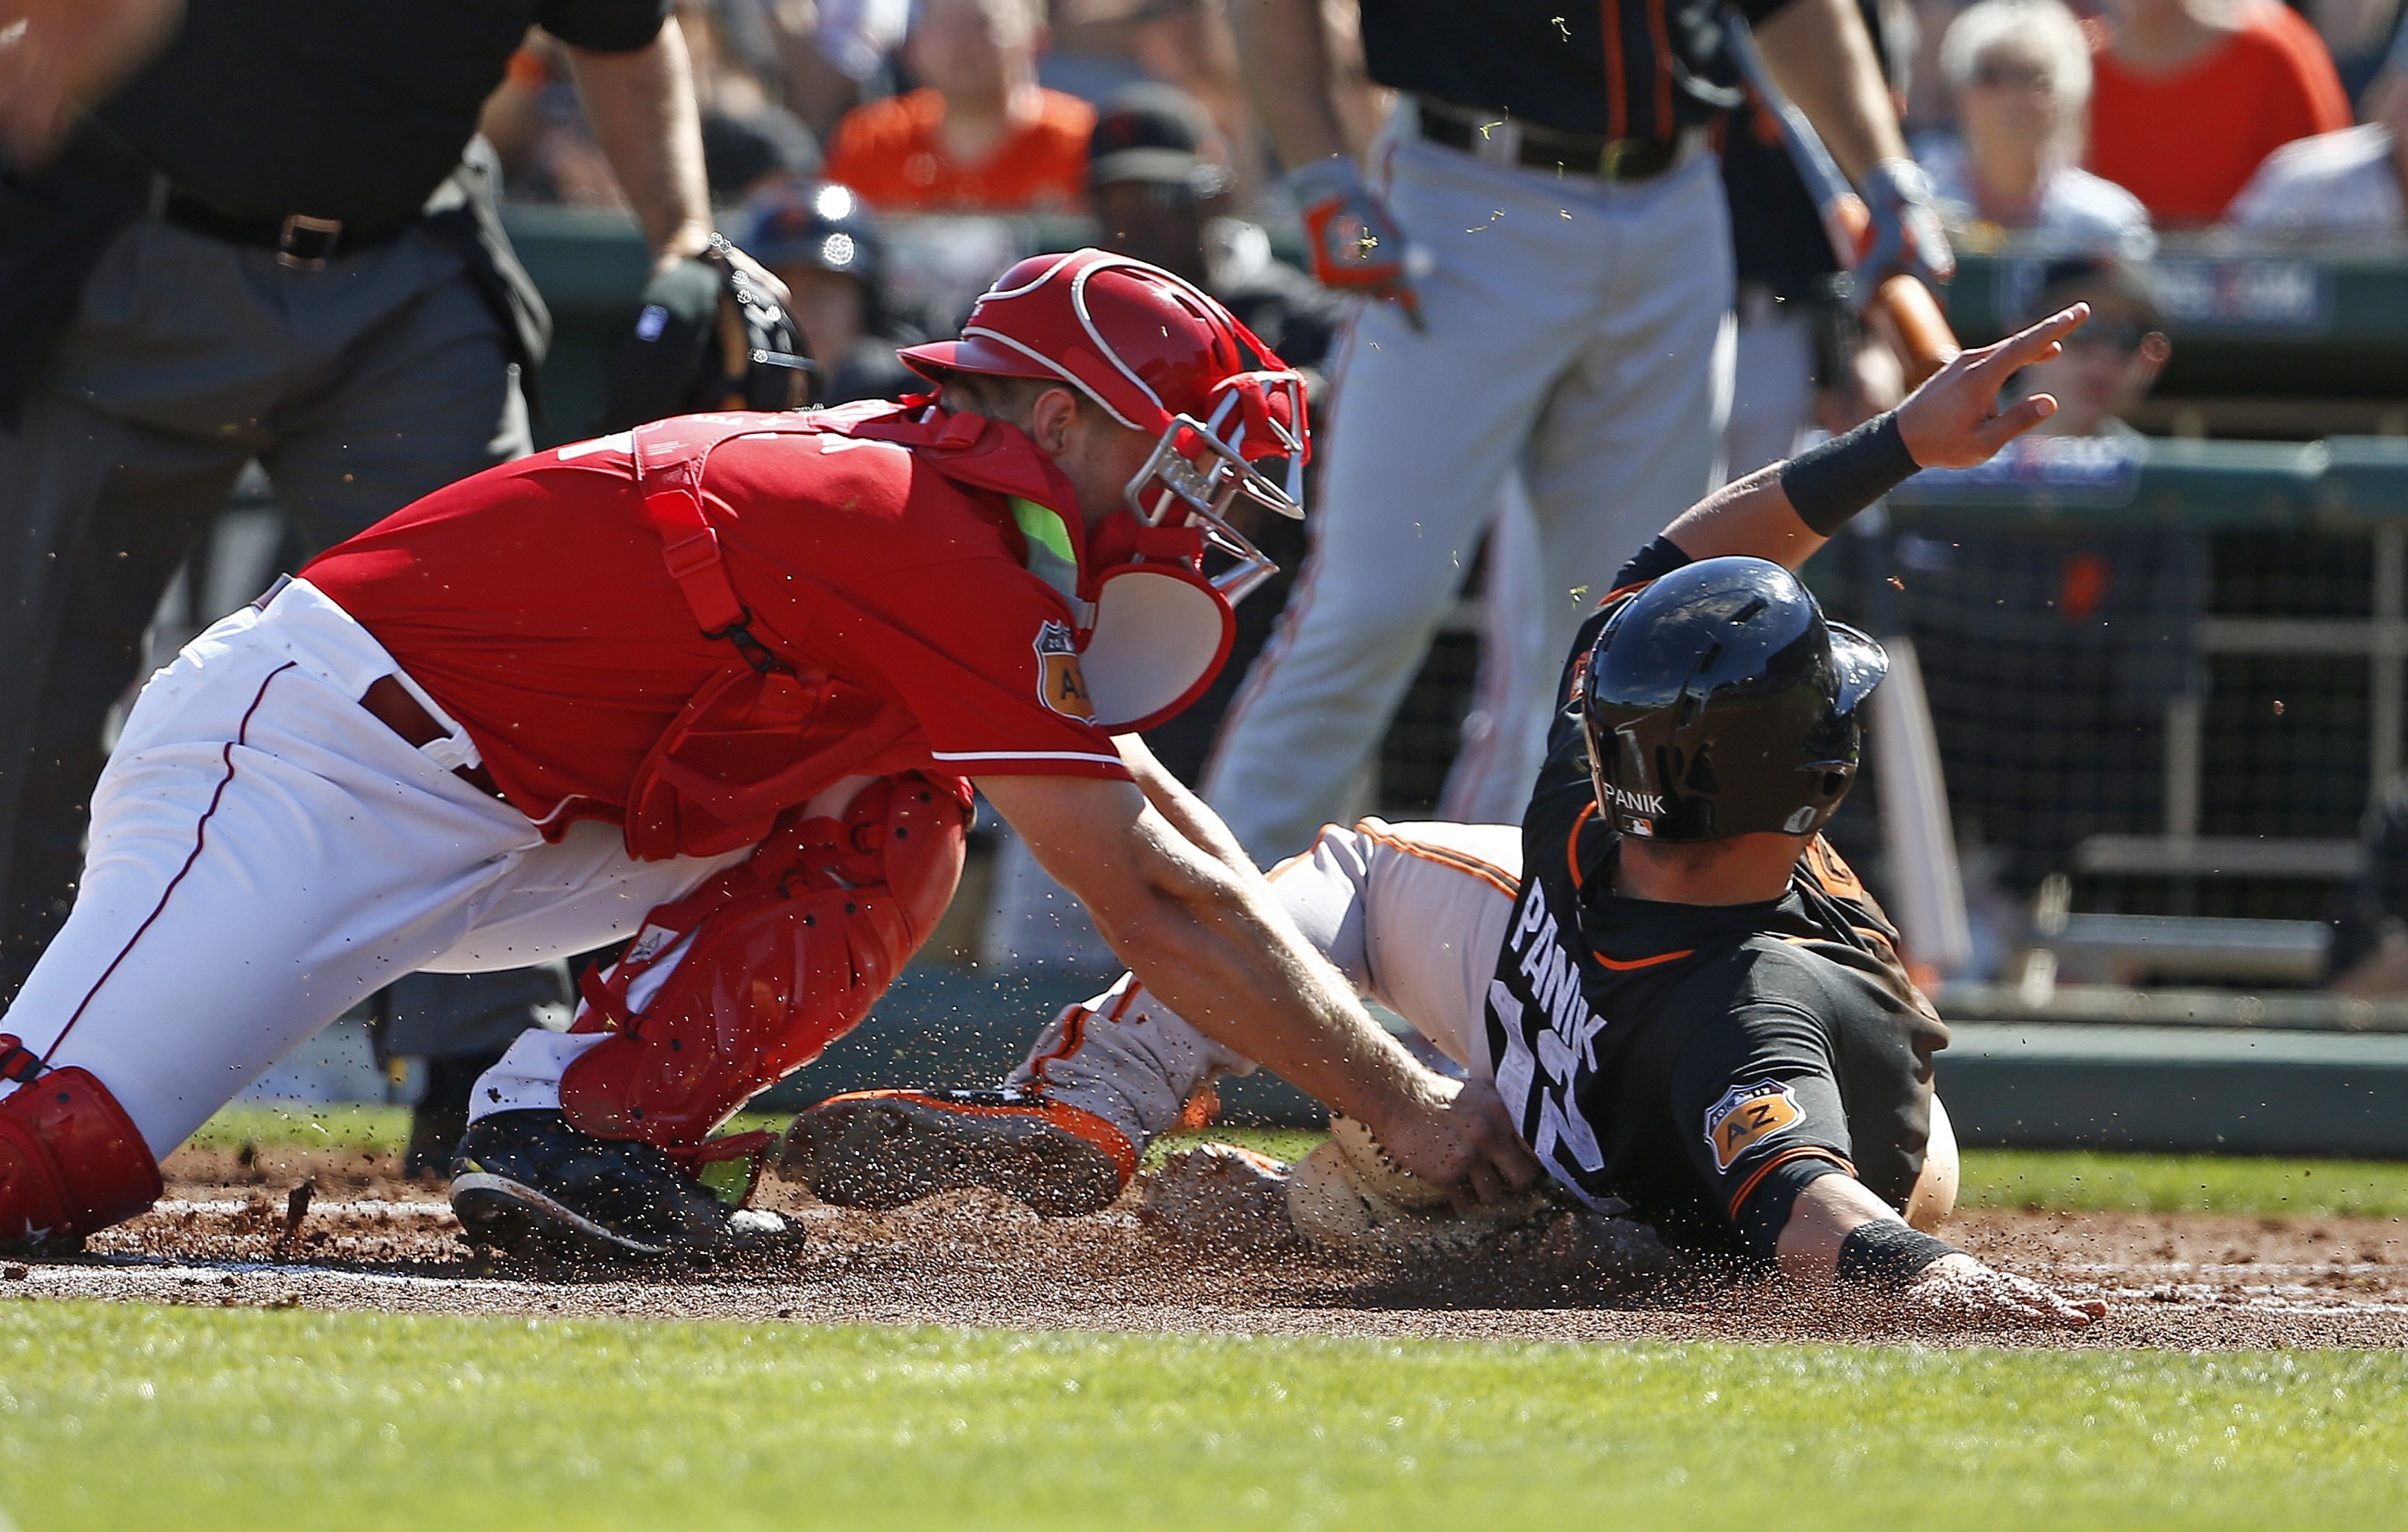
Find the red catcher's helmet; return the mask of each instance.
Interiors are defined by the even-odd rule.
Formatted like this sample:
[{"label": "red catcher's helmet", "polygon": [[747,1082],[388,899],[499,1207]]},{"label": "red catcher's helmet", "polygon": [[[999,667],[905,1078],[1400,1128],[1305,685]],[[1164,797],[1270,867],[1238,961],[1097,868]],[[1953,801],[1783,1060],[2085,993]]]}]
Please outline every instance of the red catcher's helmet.
[{"label": "red catcher's helmet", "polygon": [[[1124,425],[1157,438],[1157,449],[1125,492],[1131,509],[1146,524],[1195,524],[1239,563],[1212,582],[1232,603],[1277,570],[1229,522],[1226,514],[1240,494],[1289,518],[1301,518],[1301,473],[1311,449],[1302,379],[1216,300],[1168,270],[1091,247],[1072,253],[1033,256],[1012,266],[973,308],[959,339],[903,350],[902,360],[940,385],[952,371],[1066,381]],[[1253,463],[1283,456],[1290,466],[1284,487],[1266,478]]]}]

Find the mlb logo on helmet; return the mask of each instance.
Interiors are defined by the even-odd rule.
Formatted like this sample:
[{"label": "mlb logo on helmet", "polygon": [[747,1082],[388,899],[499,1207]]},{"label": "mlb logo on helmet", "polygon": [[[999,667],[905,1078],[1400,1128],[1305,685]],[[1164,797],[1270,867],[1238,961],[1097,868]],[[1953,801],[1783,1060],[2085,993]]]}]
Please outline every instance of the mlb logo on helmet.
[{"label": "mlb logo on helmet", "polygon": [[1718,1171],[1727,1171],[1749,1148],[1801,1122],[1805,1114],[1793,1091],[1779,1081],[1767,1080],[1729,1088],[1704,1114],[1704,1138],[1714,1155]]},{"label": "mlb logo on helmet", "polygon": [[1094,708],[1083,678],[1072,631],[1067,623],[1051,620],[1043,623],[1032,646],[1039,659],[1039,693],[1046,707],[1061,714],[1085,721],[1094,719]]}]

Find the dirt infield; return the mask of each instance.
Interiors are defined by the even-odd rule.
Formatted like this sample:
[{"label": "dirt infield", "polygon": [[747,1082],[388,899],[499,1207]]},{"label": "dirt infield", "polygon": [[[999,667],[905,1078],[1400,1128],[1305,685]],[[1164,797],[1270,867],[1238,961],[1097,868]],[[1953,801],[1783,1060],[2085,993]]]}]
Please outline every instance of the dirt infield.
[{"label": "dirt infield", "polygon": [[[1094,1217],[1046,1222],[1001,1196],[959,1193],[880,1215],[784,1201],[800,1236],[788,1249],[731,1263],[571,1270],[503,1261],[465,1246],[436,1183],[402,1181],[380,1156],[185,1150],[170,1161],[169,1199],[150,1215],[95,1239],[84,1256],[0,1267],[0,1294],[154,1302],[531,1315],[593,1315],[1089,1329],[1573,1340],[1653,1339],[1954,1342],[2176,1348],[2398,1346],[2408,1343],[2408,1224],[2348,1219],[2265,1220],[2210,1215],[1979,1211],[1959,1217],[1946,1232],[1958,1243],[2008,1268],[2110,1299],[2111,1317],[2086,1332],[1946,1329],[1876,1307],[1757,1287],[1698,1282],[1641,1293],[1604,1290],[1592,1273],[1539,1261],[1407,1269],[1297,1253],[1253,1253],[1185,1244],[1147,1224],[1129,1202]],[[312,1178],[315,1198],[295,1230],[286,1230],[291,1188]]]}]

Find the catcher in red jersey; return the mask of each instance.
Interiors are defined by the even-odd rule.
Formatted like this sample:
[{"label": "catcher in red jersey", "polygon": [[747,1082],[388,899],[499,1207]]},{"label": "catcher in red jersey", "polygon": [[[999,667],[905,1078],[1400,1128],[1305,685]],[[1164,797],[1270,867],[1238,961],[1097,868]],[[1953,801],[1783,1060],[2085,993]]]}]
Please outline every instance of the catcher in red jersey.
[{"label": "catcher in red jersey", "polygon": [[[2087,317],[2080,305],[1999,344],[1957,358],[1897,409],[1805,455],[1749,475],[1684,512],[1630,563],[1568,656],[1546,759],[1521,825],[1333,825],[1270,878],[1297,923],[1357,988],[1399,1013],[1476,1083],[1498,1092],[1560,1196],[1597,1213],[1640,1221],[1672,1247],[1713,1261],[1869,1286],[1950,1317],[2086,1325],[2104,1310],[1989,1267],[1928,1232],[1954,1204],[1956,1150],[1933,1084],[1947,1029],[1903,968],[1888,920],[1818,833],[1855,781],[1864,706],[1887,665],[1873,640],[1828,621],[1794,572],[1839,526],[1920,467],[1976,465],[2056,409],[2046,394],[1997,409],[1999,387]],[[894,1190],[992,1183],[1054,1213],[1086,1210],[1118,1194],[1137,1155],[1215,1075],[1254,1066],[1134,975],[1054,1019],[999,1092],[852,1092],[802,1114],[786,1137],[781,1167],[830,1200],[879,1204]],[[1390,1165],[1356,1183],[1334,1143],[1304,1162],[1287,1194],[1298,1228],[1343,1242],[1386,1220],[1407,1243],[1454,1244],[1426,1186],[1400,1202]],[[1113,1155],[1059,1127],[1071,1110],[1111,1125]]]},{"label": "catcher in red jersey", "polygon": [[480,1238],[638,1253],[718,1246],[775,1225],[718,1195],[762,1145],[711,1136],[736,1109],[857,1022],[930,931],[956,885],[973,782],[1088,908],[1113,948],[1188,1018],[1369,1124],[1409,1166],[1468,1195],[1494,1197],[1539,1174],[1492,1094],[1450,1083],[1405,1054],[1301,938],[1227,834],[1132,738],[1206,687],[1229,647],[1230,602],[1269,567],[1228,520],[1240,497],[1296,516],[1296,496],[1262,466],[1308,452],[1301,381],[1211,297],[1157,267],[1088,250],[1018,265],[975,308],[959,339],[905,352],[931,394],[820,413],[691,415],[519,460],[430,495],[326,554],[196,640],[143,691],[95,795],[89,862],[75,910],[0,1026],[0,1241],[63,1244],[144,1210],[160,1193],[157,1162],[278,1057],[399,973],[500,968],[632,938],[611,967],[590,974],[570,1032],[530,1031],[480,1081],[454,1167],[453,1205]]}]

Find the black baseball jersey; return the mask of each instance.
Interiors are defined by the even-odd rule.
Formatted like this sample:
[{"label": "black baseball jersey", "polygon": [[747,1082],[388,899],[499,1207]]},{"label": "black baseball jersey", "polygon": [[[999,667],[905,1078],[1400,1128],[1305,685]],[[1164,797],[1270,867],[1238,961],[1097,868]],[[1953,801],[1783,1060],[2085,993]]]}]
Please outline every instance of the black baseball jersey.
[{"label": "black baseball jersey", "polygon": [[[1722,0],[1604,0],[1582,7],[1533,0],[1363,0],[1361,24],[1369,73],[1381,84],[1468,107],[1503,111],[1560,132],[1616,138],[1671,138],[1680,127],[1704,123],[1741,104],[1735,70],[1726,57]],[[1739,0],[1738,9],[1754,24],[1778,12],[1789,0]]]},{"label": "black baseball jersey", "polygon": [[[1525,1140],[1560,1183],[1592,1203],[1618,1197],[1677,1246],[1769,1262],[1799,1190],[1821,1174],[1848,1173],[1901,1210],[1920,1169],[1928,1125],[1933,1053],[1946,1045],[1946,1028],[1903,971],[1888,921],[1837,853],[1815,837],[1781,899],[1728,908],[1667,904],[1622,897],[1612,891],[1620,837],[1597,812],[1578,706],[1557,712],[1545,765],[1525,820],[1522,888],[1488,998],[1486,1026],[1498,1087]],[[1558,695],[1566,698],[1603,622],[1642,584],[1690,561],[1660,537],[1623,570],[1622,589],[1581,630]]]},{"label": "black baseball jersey", "polygon": [[638,50],[653,39],[670,7],[664,0],[423,0],[399,7],[328,5],[320,0],[190,0],[180,26],[165,49],[95,114],[102,125],[187,192],[228,214],[279,217],[294,213],[361,222],[407,218],[421,207],[459,161],[481,110],[529,26],[538,23],[566,43],[602,50]]}]

